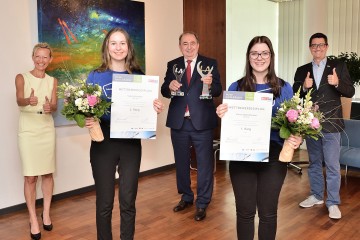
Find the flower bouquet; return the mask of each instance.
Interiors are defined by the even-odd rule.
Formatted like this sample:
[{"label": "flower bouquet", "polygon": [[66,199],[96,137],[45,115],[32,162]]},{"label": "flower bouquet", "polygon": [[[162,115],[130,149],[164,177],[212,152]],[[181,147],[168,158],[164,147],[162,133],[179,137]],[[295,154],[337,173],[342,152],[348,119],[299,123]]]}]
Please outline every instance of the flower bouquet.
[{"label": "flower bouquet", "polygon": [[76,80],[76,85],[72,85],[65,83],[61,84],[58,88],[58,97],[64,99],[64,105],[60,113],[65,116],[69,120],[75,120],[79,127],[84,127],[85,123],[86,117],[92,117],[95,119],[95,123],[93,127],[89,129],[90,136],[93,141],[101,142],[104,138],[102,131],[99,124],[100,117],[110,111],[108,109],[112,103],[105,100],[101,99],[101,95],[102,91],[100,86],[96,84],[93,85],[87,84],[85,80]]},{"label": "flower bouquet", "polygon": [[281,104],[276,116],[272,118],[272,129],[279,129],[279,134],[281,138],[285,139],[284,145],[279,157],[279,160],[285,162],[290,162],[293,156],[294,150],[286,139],[291,135],[306,137],[310,137],[317,140],[321,133],[322,128],[321,124],[324,120],[324,116],[322,112],[319,111],[319,106],[311,101],[311,95],[312,89],[307,93],[304,99],[300,98],[300,88],[290,100],[285,101]]}]

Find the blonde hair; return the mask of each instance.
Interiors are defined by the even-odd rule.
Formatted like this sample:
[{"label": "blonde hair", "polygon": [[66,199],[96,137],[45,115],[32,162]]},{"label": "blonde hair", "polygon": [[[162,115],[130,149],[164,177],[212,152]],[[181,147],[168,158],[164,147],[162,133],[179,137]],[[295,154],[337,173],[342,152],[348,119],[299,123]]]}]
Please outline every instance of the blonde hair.
[{"label": "blonde hair", "polygon": [[45,42],[41,42],[37,44],[36,44],[33,49],[32,55],[33,57],[35,53],[38,49],[42,48],[47,49],[49,49],[50,53],[50,57],[52,57],[53,52],[49,44]]}]

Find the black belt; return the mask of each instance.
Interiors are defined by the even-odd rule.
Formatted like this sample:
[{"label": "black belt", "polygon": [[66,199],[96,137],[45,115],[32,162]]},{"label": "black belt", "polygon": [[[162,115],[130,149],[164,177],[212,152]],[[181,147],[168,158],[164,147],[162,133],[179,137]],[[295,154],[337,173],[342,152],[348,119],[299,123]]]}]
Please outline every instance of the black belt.
[{"label": "black belt", "polygon": [[41,110],[40,110],[35,112],[33,111],[21,111],[25,113],[39,114],[44,114],[46,113]]},{"label": "black belt", "polygon": [[184,116],[184,119],[186,119],[190,120],[191,118],[191,116]]}]

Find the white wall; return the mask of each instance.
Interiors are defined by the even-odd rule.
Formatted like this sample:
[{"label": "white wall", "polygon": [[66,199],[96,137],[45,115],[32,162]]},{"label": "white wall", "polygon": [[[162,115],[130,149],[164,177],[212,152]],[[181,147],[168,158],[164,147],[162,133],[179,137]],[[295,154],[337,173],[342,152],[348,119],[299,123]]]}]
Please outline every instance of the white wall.
[{"label": "white wall", "polygon": [[327,4],[328,0],[296,0],[289,2],[285,2],[279,3],[279,59],[279,76],[292,84],[295,72],[298,67],[306,63],[311,61],[312,57],[308,47],[308,42],[311,35],[317,32],[327,33]]},{"label": "white wall", "polygon": [[263,35],[269,37],[272,42],[275,51],[277,54],[278,38],[278,4],[267,0],[226,0],[226,77],[227,75],[226,84],[226,90],[231,83],[239,79],[244,75],[244,71],[246,58],[246,50],[251,39],[256,36]]},{"label": "white wall", "polygon": [[285,2],[279,3],[279,65],[279,75],[292,84],[296,68],[311,61],[312,57],[308,47],[308,42],[311,35],[317,32],[321,32],[327,35],[329,44],[328,55],[337,55],[343,52],[355,52],[359,53],[360,49],[360,43],[359,39],[360,33],[360,26],[359,22],[360,18],[360,0],[295,0],[291,2]]},{"label": "white wall", "polygon": [[[17,73],[25,72],[33,68],[31,57],[32,46],[37,42],[37,13],[35,0],[22,0],[18,1],[8,1],[3,6],[0,16],[0,28],[2,32],[0,40],[0,74],[1,78],[0,85],[1,118],[0,131],[2,135],[0,142],[0,209],[24,203],[23,190],[23,179],[20,160],[17,146],[18,108],[16,104],[14,79]],[[145,8],[146,69],[148,75],[160,75],[161,85],[166,69],[166,62],[180,55],[177,39],[183,28],[183,0],[143,0]],[[55,183],[54,194],[61,193],[88,186],[93,184],[89,159],[89,151],[90,141],[87,130],[74,126],[56,127],[57,143],[57,169],[54,175]],[[169,130],[165,125],[167,109],[159,115],[158,124],[157,140],[142,141],[143,153],[141,171],[144,171],[171,164],[174,162]],[[38,198],[42,198],[39,186],[38,187]],[[169,101],[160,97],[168,107]]]}]

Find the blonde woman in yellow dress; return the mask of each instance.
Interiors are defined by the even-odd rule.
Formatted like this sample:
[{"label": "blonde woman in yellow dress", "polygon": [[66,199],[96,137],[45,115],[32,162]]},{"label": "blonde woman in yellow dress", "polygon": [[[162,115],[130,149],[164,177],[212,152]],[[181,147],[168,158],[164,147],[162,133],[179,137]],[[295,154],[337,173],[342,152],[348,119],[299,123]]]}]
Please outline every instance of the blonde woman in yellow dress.
[{"label": "blonde woman in yellow dress", "polygon": [[39,43],[34,46],[32,55],[32,59],[34,63],[34,69],[28,72],[17,75],[15,80],[16,90],[16,97],[20,112],[18,135],[18,140],[19,150],[23,168],[24,182],[24,193],[27,206],[29,212],[30,236],[32,239],[37,240],[41,238],[41,234],[35,206],[36,196],[36,185],[38,176],[41,176],[41,187],[43,195],[43,209],[41,215],[42,223],[44,230],[51,231],[53,227],[50,217],[50,207],[53,191],[53,174],[55,170],[55,131],[53,118],[51,113],[57,110],[57,80],[44,72],[52,60],[52,51],[50,47],[47,43]]}]

